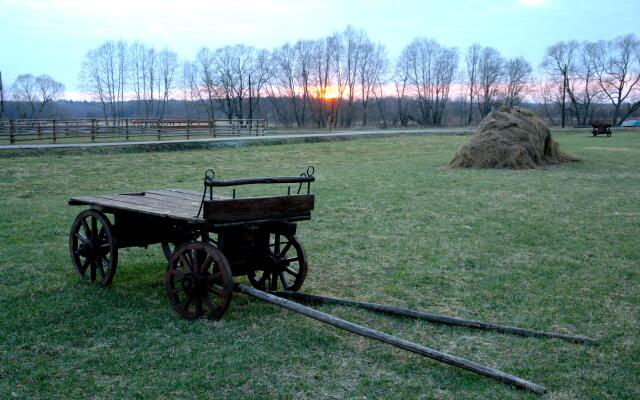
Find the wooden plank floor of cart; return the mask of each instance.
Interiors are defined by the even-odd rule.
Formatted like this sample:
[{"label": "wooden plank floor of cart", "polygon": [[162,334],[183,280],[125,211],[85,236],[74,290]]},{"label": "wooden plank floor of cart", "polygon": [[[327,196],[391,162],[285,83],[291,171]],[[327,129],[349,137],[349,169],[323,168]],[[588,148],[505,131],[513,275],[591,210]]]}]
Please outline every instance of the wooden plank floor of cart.
[{"label": "wooden plank floor of cart", "polygon": [[[179,189],[162,189],[133,193],[111,194],[74,197],[69,200],[69,205],[87,205],[101,210],[107,212],[120,211],[128,211],[152,216],[183,220],[197,223],[205,221],[202,216],[196,218],[202,199],[202,194],[198,192]],[[218,196],[214,199],[223,199],[224,197]]]},{"label": "wooden plank floor of cart", "polygon": [[214,225],[223,224],[273,220],[283,220],[296,221],[310,219],[310,213],[314,206],[314,196],[310,194],[243,198],[233,199],[224,196],[214,195],[212,199],[206,198],[203,207],[202,213],[199,214],[203,194],[197,192],[179,189],[163,189],[141,192],[74,197],[69,200],[69,205],[87,205],[104,212],[111,213],[122,211],[137,213],[151,216],[185,221],[191,223],[198,223],[209,222]]}]

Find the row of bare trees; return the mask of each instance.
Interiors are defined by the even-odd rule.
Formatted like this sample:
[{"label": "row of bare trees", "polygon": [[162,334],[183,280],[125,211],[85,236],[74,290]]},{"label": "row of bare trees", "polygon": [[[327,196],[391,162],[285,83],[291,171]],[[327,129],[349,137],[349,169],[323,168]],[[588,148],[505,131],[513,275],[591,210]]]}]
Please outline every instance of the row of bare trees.
[{"label": "row of bare trees", "polygon": [[576,41],[560,42],[548,48],[541,66],[546,73],[539,86],[539,96],[550,118],[552,119],[550,109],[558,108],[560,116],[560,125],[564,127],[571,117],[580,125],[585,125],[594,118],[602,118],[594,113],[599,105],[608,103],[611,111],[608,117],[613,125],[619,125],[640,108],[640,42],[634,35],[630,34],[609,41],[589,42],[580,43]]},{"label": "row of bare trees", "polygon": [[[140,42],[108,41],[88,52],[82,64],[80,76],[81,88],[100,105],[104,119],[115,123],[134,107],[136,116],[163,119],[179,99],[188,118],[190,113],[211,118],[268,118],[286,126],[346,127],[371,125],[396,126],[414,125],[439,126],[449,123],[474,124],[499,105],[516,106],[526,101],[540,104],[544,114],[552,123],[586,125],[595,118],[608,118],[615,124],[619,124],[640,109],[640,43],[633,33],[610,41],[590,42],[559,42],[548,48],[536,77],[531,66],[523,57],[505,58],[494,48],[475,43],[461,53],[457,48],[444,46],[433,39],[419,37],[408,43],[394,61],[390,58],[384,45],[372,41],[365,31],[348,26],[344,30],[315,40],[300,40],[269,50],[239,44],[215,49],[202,47],[193,59],[181,61],[175,52],[167,48],[159,50]],[[42,115],[48,106],[63,94],[65,88],[50,76],[20,75],[10,89],[11,98],[20,104],[20,117],[33,118]]]},{"label": "row of bare trees", "polygon": [[531,80],[532,66],[522,57],[506,59],[495,49],[491,47],[482,47],[479,43],[475,43],[468,48],[464,57],[464,65],[461,74],[461,83],[465,106],[464,111],[464,119],[467,124],[473,124],[476,114],[483,118],[495,107],[502,104],[511,107],[521,104],[528,94]]},{"label": "row of bare trees", "polygon": [[382,97],[383,78],[386,74],[388,60],[384,46],[372,42],[364,32],[347,27],[345,31],[317,40],[300,40],[293,44],[287,43],[271,51],[257,49],[242,45],[228,46],[214,50],[203,48],[199,50],[194,61],[184,63],[184,82],[185,98],[198,101],[211,117],[219,109],[229,118],[253,118],[257,113],[263,115],[261,104],[262,98],[268,98],[276,117],[286,125],[306,126],[313,125],[321,127],[338,124],[348,127],[354,125],[356,102],[360,105],[363,126],[368,123],[369,113],[372,98],[378,99]]},{"label": "row of bare trees", "polygon": [[123,106],[125,101],[136,100],[139,107],[139,115],[148,118],[152,117],[162,119],[166,111],[167,104],[178,86],[180,64],[176,53],[166,48],[159,51],[152,47],[139,42],[130,44],[123,40],[115,42],[108,41],[87,53],[81,66],[80,79],[81,88],[101,104],[105,121],[111,120],[115,123],[123,114]]}]

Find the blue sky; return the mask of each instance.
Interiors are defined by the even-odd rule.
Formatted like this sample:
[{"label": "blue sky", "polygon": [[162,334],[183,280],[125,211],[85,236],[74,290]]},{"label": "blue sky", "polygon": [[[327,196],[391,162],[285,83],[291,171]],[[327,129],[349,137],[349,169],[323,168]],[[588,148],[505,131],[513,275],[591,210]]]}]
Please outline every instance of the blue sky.
[{"label": "blue sky", "polygon": [[512,0],[486,1],[320,0],[255,0],[251,1],[159,0],[146,1],[126,0],[95,1],[87,0],[0,0],[0,69],[7,87],[20,73],[49,74],[66,85],[68,97],[75,97],[80,66],[85,53],[108,39],[139,40],[159,48],[167,46],[177,51],[181,59],[192,58],[201,45],[213,48],[230,44],[242,43],[264,48],[272,48],[300,38],[317,38],[342,29],[348,24],[366,30],[371,38],[386,45],[391,56],[397,55],[406,44],[417,36],[431,37],[448,46],[456,46],[462,50],[475,41],[497,48],[505,57],[524,56],[537,68],[547,46],[561,40],[592,40],[609,39],[628,33],[640,34],[640,0],[597,1],[587,0]]}]

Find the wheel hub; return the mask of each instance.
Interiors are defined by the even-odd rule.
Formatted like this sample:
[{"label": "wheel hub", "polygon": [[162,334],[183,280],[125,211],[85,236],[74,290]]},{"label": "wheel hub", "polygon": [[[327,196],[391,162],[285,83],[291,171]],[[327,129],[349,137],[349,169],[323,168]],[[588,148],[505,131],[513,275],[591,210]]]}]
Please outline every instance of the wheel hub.
[{"label": "wheel hub", "polygon": [[286,258],[278,255],[273,254],[269,254],[266,258],[264,265],[265,265],[265,270],[271,272],[276,272],[280,271],[284,269],[284,267],[288,265]]},{"label": "wheel hub", "polygon": [[78,247],[78,253],[83,257],[87,258],[92,256],[93,254],[93,247],[91,244],[83,243]]},{"label": "wheel hub", "polygon": [[191,272],[186,274],[182,279],[181,285],[184,290],[186,294],[194,294],[201,293],[204,287],[204,280],[197,274]]}]

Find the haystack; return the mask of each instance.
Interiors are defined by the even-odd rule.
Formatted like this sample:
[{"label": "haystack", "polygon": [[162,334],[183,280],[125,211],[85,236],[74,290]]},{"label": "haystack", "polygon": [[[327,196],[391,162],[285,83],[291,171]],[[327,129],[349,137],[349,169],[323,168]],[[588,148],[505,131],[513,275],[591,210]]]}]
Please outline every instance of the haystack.
[{"label": "haystack", "polygon": [[547,165],[570,161],[577,161],[576,158],[560,151],[558,143],[551,136],[550,130],[536,114],[530,111],[519,108],[511,109],[504,107],[499,110],[495,110],[485,117],[478,127],[470,142],[460,147],[450,164],[453,167],[502,168],[523,169],[529,169]]}]

